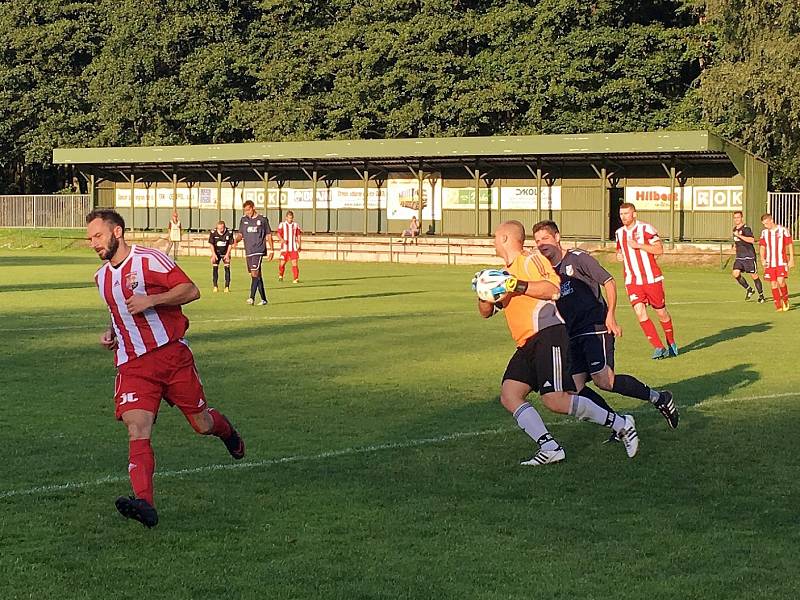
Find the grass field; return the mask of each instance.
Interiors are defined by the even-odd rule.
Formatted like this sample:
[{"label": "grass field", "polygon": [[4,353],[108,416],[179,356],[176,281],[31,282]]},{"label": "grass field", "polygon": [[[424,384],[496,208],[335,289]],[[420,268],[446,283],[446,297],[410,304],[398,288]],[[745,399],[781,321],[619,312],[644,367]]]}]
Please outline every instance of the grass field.
[{"label": "grass field", "polygon": [[743,303],[741,289],[719,270],[668,268],[667,290],[682,356],[656,363],[629,307],[618,310],[626,335],[618,342],[617,369],[673,391],[683,414],[679,430],[670,431],[653,407],[608,395],[613,404],[635,413],[641,439],[639,455],[630,461],[620,445],[601,445],[608,431],[547,412],[536,402],[567,453],[566,462],[537,470],[516,464],[534,453],[531,443],[497,402],[500,376],[514,348],[502,317],[484,321],[477,316],[469,283],[474,267],[303,263],[301,285],[277,284],[269,265],[269,307],[247,307],[243,264],[234,265],[233,294],[211,294],[207,258],[181,261],[205,295],[185,309],[192,322],[189,335],[209,399],[235,421],[248,442],[248,458],[235,466],[218,440],[195,435],[178,412],[164,406],[153,437],[157,460],[156,499],[162,522],[152,531],[118,516],[112,501],[128,492],[126,433],[113,418],[111,356],[96,343],[107,317],[91,281],[99,262],[88,252],[43,250],[0,251],[0,432],[0,598],[275,598],[550,598],[559,599],[796,598],[800,589],[797,478],[798,371],[791,366],[800,354],[800,311],[776,314],[771,304]]}]

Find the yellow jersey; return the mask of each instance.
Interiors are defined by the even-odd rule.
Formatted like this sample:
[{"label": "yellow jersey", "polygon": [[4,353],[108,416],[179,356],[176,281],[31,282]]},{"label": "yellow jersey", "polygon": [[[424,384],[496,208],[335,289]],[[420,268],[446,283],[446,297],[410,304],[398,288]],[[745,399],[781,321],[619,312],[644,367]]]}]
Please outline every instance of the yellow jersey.
[{"label": "yellow jersey", "polygon": [[[555,302],[551,300],[543,300],[520,294],[509,294],[501,302],[510,332],[518,347],[522,346],[539,331],[548,327],[565,323],[557,309]],[[549,281],[555,285],[554,293],[560,290],[560,278],[547,258],[537,251],[524,251],[509,265],[504,269],[520,280],[530,282]]]}]

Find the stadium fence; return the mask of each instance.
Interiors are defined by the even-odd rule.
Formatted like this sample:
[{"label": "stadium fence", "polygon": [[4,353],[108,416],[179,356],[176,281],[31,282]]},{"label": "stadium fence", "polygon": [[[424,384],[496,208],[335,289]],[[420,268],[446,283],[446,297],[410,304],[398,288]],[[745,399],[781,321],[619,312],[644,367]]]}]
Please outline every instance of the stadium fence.
[{"label": "stadium fence", "polygon": [[0,200],[0,227],[15,228],[85,228],[85,215],[92,210],[91,199],[89,195],[1,195]]},{"label": "stadium fence", "polygon": [[800,192],[796,193],[782,192],[770,192],[768,196],[768,210],[773,217],[776,223],[782,225],[790,230],[794,240],[800,239]]}]

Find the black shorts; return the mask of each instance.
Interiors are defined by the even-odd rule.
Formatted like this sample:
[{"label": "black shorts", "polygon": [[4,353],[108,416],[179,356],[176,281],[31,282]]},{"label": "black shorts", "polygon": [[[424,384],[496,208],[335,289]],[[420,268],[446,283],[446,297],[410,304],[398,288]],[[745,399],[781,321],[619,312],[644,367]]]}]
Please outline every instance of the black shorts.
[{"label": "black shorts", "polygon": [[263,254],[249,254],[245,257],[248,271],[255,271],[260,270],[262,261],[264,256]]},{"label": "black shorts", "polygon": [[749,273],[756,273],[757,271],[755,258],[751,258],[747,257],[743,258],[739,258],[737,257],[734,262],[733,266],[733,270],[738,270],[742,272]]},{"label": "black shorts", "polygon": [[562,325],[555,325],[542,330],[529,339],[523,347],[518,347],[511,359],[503,376],[503,381],[508,380],[518,381],[529,385],[533,390],[543,394],[559,391],[574,391],[574,384],[570,373],[568,349],[569,343],[566,327]]},{"label": "black shorts", "polygon": [[603,370],[607,365],[612,371],[614,367],[614,335],[609,333],[597,333],[577,336],[571,339],[569,346],[571,375],[584,373],[593,374]]},{"label": "black shorts", "polygon": [[225,265],[229,265],[230,263],[230,255],[227,260],[227,261],[223,260],[225,259],[225,253],[221,254],[215,253],[215,255],[216,259],[215,264],[223,263]]}]

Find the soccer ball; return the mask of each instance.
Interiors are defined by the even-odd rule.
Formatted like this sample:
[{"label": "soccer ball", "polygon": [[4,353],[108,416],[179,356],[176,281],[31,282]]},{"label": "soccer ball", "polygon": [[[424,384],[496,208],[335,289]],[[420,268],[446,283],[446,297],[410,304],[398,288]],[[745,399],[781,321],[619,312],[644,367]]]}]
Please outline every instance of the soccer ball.
[{"label": "soccer ball", "polygon": [[508,292],[505,286],[505,282],[512,276],[506,271],[494,269],[485,269],[475,274],[473,281],[473,289],[481,300],[494,303],[500,302],[504,299]]}]

